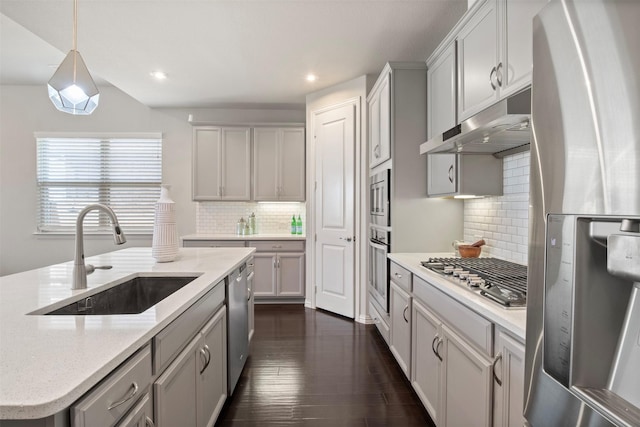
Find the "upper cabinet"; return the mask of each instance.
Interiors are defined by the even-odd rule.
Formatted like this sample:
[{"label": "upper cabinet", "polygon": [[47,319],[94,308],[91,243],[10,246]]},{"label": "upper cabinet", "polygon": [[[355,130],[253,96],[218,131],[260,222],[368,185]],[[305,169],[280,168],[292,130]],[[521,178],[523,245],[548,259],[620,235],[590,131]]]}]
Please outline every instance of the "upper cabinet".
[{"label": "upper cabinet", "polygon": [[390,83],[391,71],[385,68],[385,70],[370,93],[368,97],[369,134],[370,142],[369,146],[370,154],[370,169],[391,158],[391,131],[390,127],[391,119],[390,113],[391,109],[390,102]]},{"label": "upper cabinet", "polygon": [[194,128],[192,162],[192,193],[194,201],[305,201],[305,127],[255,127],[219,126],[199,126]]},{"label": "upper cabinet", "polygon": [[305,135],[304,128],[279,128],[261,127],[254,129],[254,144],[253,148],[254,170],[253,178],[254,200],[259,201],[305,201]]},{"label": "upper cabinet", "polygon": [[532,20],[548,0],[487,0],[470,15],[457,34],[457,55],[459,76],[458,99],[458,120],[461,121],[473,115],[499,100],[522,89],[531,83],[532,57]]},{"label": "upper cabinet", "polygon": [[194,129],[193,152],[193,181],[192,185],[193,199],[197,201],[214,200],[250,200],[251,196],[250,186],[251,168],[251,129],[243,127],[199,127]]},{"label": "upper cabinet", "polygon": [[456,60],[456,40],[449,42],[440,55],[434,58],[431,62],[427,63],[427,92],[428,96],[427,101],[427,128],[428,138],[440,134],[456,125],[457,121]]}]

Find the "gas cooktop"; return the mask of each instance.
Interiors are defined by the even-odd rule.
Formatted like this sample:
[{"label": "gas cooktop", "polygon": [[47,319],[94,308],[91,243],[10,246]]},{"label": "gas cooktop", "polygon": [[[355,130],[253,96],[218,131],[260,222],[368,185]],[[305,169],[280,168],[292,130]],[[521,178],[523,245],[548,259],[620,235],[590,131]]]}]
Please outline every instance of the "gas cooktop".
[{"label": "gas cooktop", "polygon": [[424,267],[443,276],[453,283],[464,285],[473,290],[478,290],[481,295],[499,304],[505,308],[526,308],[527,276],[527,267],[519,264],[495,258],[430,258],[421,262]]}]

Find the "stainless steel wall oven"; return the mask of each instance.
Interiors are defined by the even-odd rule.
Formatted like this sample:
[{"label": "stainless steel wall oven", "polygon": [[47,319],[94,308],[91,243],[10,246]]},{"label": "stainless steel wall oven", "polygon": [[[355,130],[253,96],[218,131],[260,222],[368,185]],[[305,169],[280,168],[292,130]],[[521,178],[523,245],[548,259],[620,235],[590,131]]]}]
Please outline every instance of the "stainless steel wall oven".
[{"label": "stainless steel wall oven", "polygon": [[386,227],[391,226],[390,203],[390,170],[387,169],[370,177],[370,224],[379,226]]},{"label": "stainless steel wall oven", "polygon": [[387,255],[389,252],[390,232],[386,230],[371,226],[371,235],[369,243],[369,282],[370,292],[374,300],[384,309],[386,313],[389,313],[389,302],[388,298],[389,290],[389,279],[388,275],[389,267],[389,262]]}]

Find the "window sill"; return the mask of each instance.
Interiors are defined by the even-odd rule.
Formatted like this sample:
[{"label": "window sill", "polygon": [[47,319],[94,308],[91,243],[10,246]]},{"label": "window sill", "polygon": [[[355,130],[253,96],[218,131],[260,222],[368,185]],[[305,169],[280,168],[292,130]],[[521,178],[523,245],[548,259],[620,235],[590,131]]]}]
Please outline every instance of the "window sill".
[{"label": "window sill", "polygon": [[[39,239],[75,239],[75,232],[44,232],[36,231],[31,234]],[[93,240],[94,239],[113,239],[113,234],[110,232],[84,232],[83,235],[85,239]],[[151,232],[134,232],[126,233],[125,231],[125,236],[129,239],[136,239],[151,238],[154,234]]]}]

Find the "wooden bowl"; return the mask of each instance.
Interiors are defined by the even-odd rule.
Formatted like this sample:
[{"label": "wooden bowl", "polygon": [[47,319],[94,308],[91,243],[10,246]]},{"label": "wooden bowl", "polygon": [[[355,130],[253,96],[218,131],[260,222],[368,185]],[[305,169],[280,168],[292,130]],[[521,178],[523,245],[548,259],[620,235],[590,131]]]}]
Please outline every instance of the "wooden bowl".
[{"label": "wooden bowl", "polygon": [[475,258],[479,257],[482,248],[469,245],[459,245],[458,248],[459,253],[461,257],[466,258]]}]

